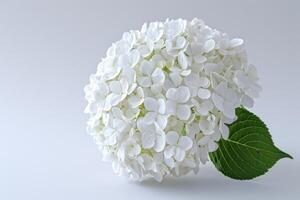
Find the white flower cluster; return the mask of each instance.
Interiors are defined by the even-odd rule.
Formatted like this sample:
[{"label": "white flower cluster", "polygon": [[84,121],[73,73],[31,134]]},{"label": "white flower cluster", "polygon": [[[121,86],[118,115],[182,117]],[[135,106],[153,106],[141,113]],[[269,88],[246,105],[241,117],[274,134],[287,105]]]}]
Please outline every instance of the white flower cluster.
[{"label": "white flower cluster", "polygon": [[124,33],[121,40],[114,43],[107,51],[107,56],[99,63],[96,74],[90,75],[90,83],[85,88],[85,97],[88,102],[85,112],[91,114],[88,123],[88,131],[94,138],[102,153],[103,159],[111,162],[115,172],[120,175],[127,175],[134,180],[142,180],[151,176],[160,182],[166,175],[181,176],[191,171],[198,172],[200,163],[208,162],[208,153],[216,150],[218,147],[216,142],[221,138],[227,139],[229,134],[228,128],[225,124],[233,122],[236,118],[234,109],[242,105],[250,108],[253,104],[253,98],[257,97],[261,89],[257,82],[258,78],[255,67],[247,64],[247,59],[242,39],[230,39],[227,35],[205,25],[203,21],[196,19],[189,21],[180,19],[163,22],[155,22],[143,25],[140,31],[136,30]]}]

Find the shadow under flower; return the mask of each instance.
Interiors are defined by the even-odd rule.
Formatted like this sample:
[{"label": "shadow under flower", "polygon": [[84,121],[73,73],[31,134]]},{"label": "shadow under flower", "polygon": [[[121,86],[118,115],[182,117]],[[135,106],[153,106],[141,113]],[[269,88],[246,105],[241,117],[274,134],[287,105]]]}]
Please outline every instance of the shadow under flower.
[{"label": "shadow under flower", "polygon": [[152,179],[149,179],[142,182],[136,184],[144,188],[149,188],[168,192],[189,193],[200,193],[206,191],[206,193],[213,192],[220,192],[225,191],[229,193],[235,194],[240,193],[245,191],[250,192],[255,192],[263,190],[265,191],[268,189],[268,185],[262,183],[255,180],[244,181],[234,180],[224,176],[216,171],[216,170],[210,167],[203,167],[200,171],[198,175],[190,174],[184,177],[177,178],[171,177],[167,177],[160,183],[159,183]]}]

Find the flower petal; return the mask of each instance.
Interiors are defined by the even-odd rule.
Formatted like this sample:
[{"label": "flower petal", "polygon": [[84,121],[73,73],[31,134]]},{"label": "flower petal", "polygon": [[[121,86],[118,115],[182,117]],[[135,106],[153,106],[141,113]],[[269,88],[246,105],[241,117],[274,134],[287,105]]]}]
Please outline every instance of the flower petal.
[{"label": "flower petal", "polygon": [[215,41],[212,39],[207,40],[204,44],[204,48],[203,46],[205,52],[207,53],[213,50],[215,46]]},{"label": "flower petal", "polygon": [[164,129],[166,126],[168,122],[168,117],[165,115],[157,115],[157,123],[161,129]]},{"label": "flower petal", "polygon": [[224,102],[223,98],[218,95],[219,94],[213,93],[212,95],[212,99],[215,106],[221,111],[225,110],[224,109],[223,102]]},{"label": "flower petal", "polygon": [[142,132],[141,135],[142,147],[146,149],[152,148],[155,144],[155,133],[153,132]]},{"label": "flower petal", "polygon": [[86,113],[96,113],[97,111],[97,105],[94,103],[89,103],[86,107],[84,111]]},{"label": "flower petal", "polygon": [[108,103],[112,106],[115,106],[121,102],[122,100],[122,96],[120,95],[118,95],[111,93],[112,94],[107,97],[111,97],[106,99],[108,99],[110,103]]},{"label": "flower petal", "polygon": [[154,69],[154,67],[151,62],[147,61],[143,61],[141,64],[140,69],[142,73],[148,76],[150,76],[152,73]]},{"label": "flower petal", "polygon": [[125,54],[129,52],[130,46],[128,42],[123,40],[121,40],[115,43],[116,50],[115,48],[116,52],[115,51],[116,55],[121,55]]},{"label": "flower petal", "polygon": [[201,115],[206,116],[214,107],[213,103],[209,100],[205,100],[207,101],[204,101],[197,106],[196,107],[196,111]]},{"label": "flower petal", "polygon": [[145,132],[149,132],[153,133],[151,132],[155,133],[155,128],[154,124],[152,124],[146,123],[148,122],[144,119],[146,118],[139,118],[137,121],[137,126],[138,130],[142,133]]},{"label": "flower petal", "polygon": [[164,151],[164,155],[166,159],[168,159],[172,157],[174,154],[175,156],[175,147],[173,146],[167,146]]},{"label": "flower petal", "polygon": [[211,94],[210,90],[202,88],[199,88],[198,91],[197,95],[202,99],[209,99],[211,95]]},{"label": "flower petal", "polygon": [[191,123],[187,125],[187,129],[185,130],[187,130],[187,134],[191,136],[192,137],[193,137],[198,133],[200,132],[200,127],[199,129],[198,123],[194,122],[191,122]]},{"label": "flower petal", "polygon": [[109,87],[111,92],[115,94],[121,94],[122,92],[122,86],[120,82],[118,81],[112,81],[111,83],[110,81]]},{"label": "flower petal", "polygon": [[128,153],[129,155],[134,156],[139,155],[141,151],[141,149],[140,145],[136,144],[132,144],[132,146],[133,147],[129,148]]},{"label": "flower petal", "polygon": [[175,88],[171,88],[167,90],[166,95],[167,98],[174,101],[177,99],[177,89]]},{"label": "flower petal", "polygon": [[166,136],[166,140],[167,144],[174,145],[176,145],[178,141],[179,136],[177,132],[173,131],[169,131]]},{"label": "flower petal", "polygon": [[178,55],[178,62],[182,69],[187,69],[188,65],[188,61],[187,57],[184,53],[184,52],[181,51]]},{"label": "flower petal", "polygon": [[121,71],[121,68],[115,68],[109,67],[111,68],[107,68],[103,69],[105,70],[104,72],[103,79],[106,80],[111,80],[118,76]]},{"label": "flower petal", "polygon": [[144,103],[145,107],[148,111],[158,112],[159,110],[159,106],[160,106],[157,100],[153,98],[149,97],[148,97],[144,99]]},{"label": "flower petal", "polygon": [[172,20],[168,22],[167,27],[167,37],[168,37],[172,39],[179,35],[179,34],[183,32],[187,24],[187,21],[185,20],[179,19],[177,20]]},{"label": "flower petal", "polygon": [[225,102],[224,105],[224,112],[223,110],[224,115],[231,119],[235,118],[236,114],[235,116],[235,107],[232,103],[228,102]]},{"label": "flower petal", "polygon": [[106,53],[107,56],[110,57],[115,57],[116,47],[114,44],[110,47],[109,47]]},{"label": "flower petal", "polygon": [[236,39],[232,39],[230,42],[230,47],[233,48],[237,47],[243,44],[245,42],[243,40],[239,38],[234,38]]},{"label": "flower petal", "polygon": [[211,152],[212,152],[216,150],[218,146],[217,143],[216,143],[213,141],[212,141],[208,143],[208,151]]},{"label": "flower petal", "polygon": [[214,133],[213,129],[214,129],[215,124],[214,123],[210,121],[205,118],[201,118],[200,122],[199,123],[199,127],[203,134],[206,135],[210,135]]},{"label": "flower petal", "polygon": [[247,95],[243,96],[241,101],[242,105],[243,105],[250,108],[253,107],[254,103],[253,99]]},{"label": "flower petal", "polygon": [[175,86],[175,87],[179,86],[182,82],[183,79],[182,78],[178,72],[173,72],[169,74],[169,76],[172,82]]},{"label": "flower petal", "polygon": [[153,83],[163,83],[165,79],[165,75],[163,71],[161,70],[163,69],[157,68],[153,71],[153,72],[151,76]]},{"label": "flower petal", "polygon": [[208,78],[206,77],[200,77],[199,80],[199,86],[200,86],[204,88],[208,88],[210,84],[210,82]]},{"label": "flower petal", "polygon": [[140,58],[140,54],[138,50],[135,49],[131,51],[130,55],[131,67],[133,67],[138,63]]},{"label": "flower petal", "polygon": [[186,151],[192,148],[193,142],[191,138],[187,136],[181,136],[179,139],[178,146],[179,144],[180,148]]},{"label": "flower petal", "polygon": [[146,33],[147,34],[147,38],[148,38],[154,42],[158,41],[161,37],[163,34],[163,30],[159,28],[158,23],[151,23],[150,22],[149,27]]},{"label": "flower petal", "polygon": [[177,36],[176,43],[176,48],[180,49],[184,48],[186,44],[186,40],[183,36],[179,36],[178,38]]},{"label": "flower petal", "polygon": [[219,129],[224,140],[225,138],[225,140],[228,139],[229,135],[229,130],[228,126],[223,123],[223,120],[220,120],[219,125]]},{"label": "flower petal", "polygon": [[117,66],[123,68],[130,67],[131,64],[130,61],[129,55],[125,54],[121,55],[120,55],[118,59]]},{"label": "flower petal", "polygon": [[174,155],[175,160],[179,161],[180,162],[184,160],[185,156],[185,151],[180,148],[176,148],[175,157]]},{"label": "flower petal", "polygon": [[180,103],[184,103],[188,101],[190,97],[190,92],[189,88],[184,86],[180,86],[176,92],[176,101]]},{"label": "flower petal", "polygon": [[159,182],[161,182],[163,179],[163,174],[160,172],[153,172],[152,174],[154,179]]},{"label": "flower petal", "polygon": [[152,94],[157,94],[161,93],[162,89],[162,85],[160,84],[154,84],[156,83],[152,84],[150,88],[152,89],[150,90],[154,93]]},{"label": "flower petal", "polygon": [[203,146],[207,145],[210,141],[210,136],[203,136],[197,143],[198,145]]},{"label": "flower petal", "polygon": [[144,57],[144,58],[150,55],[151,54],[153,49],[150,49],[152,48],[147,46],[147,45],[142,45],[138,47],[138,51],[140,52],[140,55]]},{"label": "flower petal", "polygon": [[189,85],[189,88],[194,87],[198,88],[198,87],[202,86],[201,84],[199,75],[195,73],[190,74],[189,76],[185,77],[184,82],[188,87]]},{"label": "flower petal", "polygon": [[[174,159],[170,157],[170,158],[164,160],[164,161],[168,167],[169,166],[172,170],[174,168],[175,164]],[[174,151],[175,153],[175,148]],[[173,154],[172,155],[173,157]]]},{"label": "flower petal", "polygon": [[145,87],[150,87],[152,83],[151,78],[150,77],[146,77],[145,76],[137,78],[137,81],[140,86]]},{"label": "flower petal", "polygon": [[191,110],[189,106],[187,105],[179,105],[177,109],[176,116],[177,114],[177,117],[181,120],[188,120],[191,114]]},{"label": "flower petal", "polygon": [[169,101],[169,99],[166,103],[166,114],[176,115],[177,109],[176,111],[177,108],[177,104],[173,101]]},{"label": "flower petal", "polygon": [[166,141],[166,137],[165,133],[161,130],[156,132],[159,132],[156,135],[156,139],[154,147],[153,147],[156,152],[161,152],[165,147]]},{"label": "flower petal", "polygon": [[161,99],[158,99],[159,108],[158,112],[161,114],[164,114],[166,110],[166,103],[164,99],[160,98]]},{"label": "flower petal", "polygon": [[145,116],[144,115],[144,119],[145,123],[150,124],[154,123],[155,119],[156,121],[157,113],[153,112],[147,112]]},{"label": "flower petal", "polygon": [[133,107],[131,108],[135,108],[142,104],[143,100],[143,99],[137,96],[130,96],[128,100],[129,104]]},{"label": "flower petal", "polygon": [[194,59],[196,63],[201,64],[207,61],[207,58],[206,57],[201,55],[196,55],[198,56],[194,56]]}]

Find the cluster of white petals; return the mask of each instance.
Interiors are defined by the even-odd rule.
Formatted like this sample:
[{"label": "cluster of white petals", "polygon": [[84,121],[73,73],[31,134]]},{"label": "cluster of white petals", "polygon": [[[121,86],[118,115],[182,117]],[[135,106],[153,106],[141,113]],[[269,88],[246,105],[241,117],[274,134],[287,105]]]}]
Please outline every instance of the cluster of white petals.
[{"label": "cluster of white petals", "polygon": [[120,175],[126,175],[134,180],[142,180],[153,176],[159,182],[167,175],[180,176],[192,171],[197,173],[200,165],[208,161],[208,153],[216,150],[218,146],[216,142],[221,138],[228,139],[229,131],[226,125],[236,120],[235,108],[242,106],[251,107],[261,88],[257,83],[258,79],[255,67],[247,64],[247,58],[242,39],[232,39],[227,35],[205,25],[203,21],[196,19],[189,21],[179,19],[162,22],[155,22],[143,25],[140,31],[136,30],[124,33],[121,40],[114,43],[107,51],[107,55],[99,64],[96,73],[90,76],[90,82],[85,88],[85,97],[88,102],[85,112],[91,114],[88,123],[88,131],[94,138],[101,151],[103,159],[112,163],[114,171]]}]

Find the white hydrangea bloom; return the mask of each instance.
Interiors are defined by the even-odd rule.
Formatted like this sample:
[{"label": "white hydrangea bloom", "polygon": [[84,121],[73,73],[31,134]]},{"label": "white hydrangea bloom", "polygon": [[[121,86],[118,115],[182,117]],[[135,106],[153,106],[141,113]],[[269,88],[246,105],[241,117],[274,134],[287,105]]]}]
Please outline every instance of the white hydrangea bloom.
[{"label": "white hydrangea bloom", "polygon": [[257,97],[261,89],[257,82],[258,78],[256,68],[252,65],[248,65],[243,39],[231,38],[227,35],[211,28],[198,19],[190,21],[180,19],[144,24],[140,31],[136,30],[124,33],[121,40],[114,43],[107,51],[106,56],[100,63],[95,74],[90,76],[90,83],[84,89],[88,104],[85,110],[90,116],[87,125],[87,130],[94,138],[101,151],[104,160],[111,162],[114,170],[119,175],[125,175],[134,180],[143,180],[151,177],[160,182],[166,175],[180,176],[192,171],[198,173],[199,165],[208,161],[208,153],[216,150],[218,146],[216,142],[221,138],[228,139],[229,133],[227,125],[236,119],[235,108],[242,106],[252,107],[254,102],[253,98]]}]

